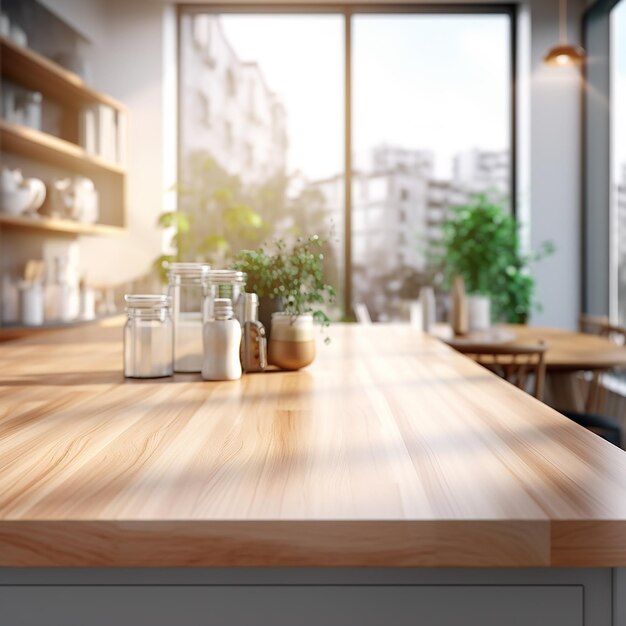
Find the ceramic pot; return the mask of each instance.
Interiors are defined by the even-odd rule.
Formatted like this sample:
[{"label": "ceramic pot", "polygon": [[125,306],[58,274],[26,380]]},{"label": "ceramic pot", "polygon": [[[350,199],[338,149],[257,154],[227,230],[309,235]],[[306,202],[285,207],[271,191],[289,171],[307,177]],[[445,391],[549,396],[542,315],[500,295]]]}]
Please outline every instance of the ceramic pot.
[{"label": "ceramic pot", "polygon": [[468,327],[470,332],[488,330],[491,326],[490,296],[485,295],[467,295],[468,321]]},{"label": "ceramic pot", "polygon": [[86,223],[95,223],[99,218],[98,195],[93,180],[80,176],[70,178],[56,179],[51,186],[50,200],[45,208],[45,212],[51,216],[77,220]]},{"label": "ceramic pot", "polygon": [[314,360],[316,352],[313,318],[312,314],[306,314],[295,316],[279,312],[272,315],[271,332],[271,338],[268,345],[268,359],[269,363],[285,370],[297,370],[307,366]]}]

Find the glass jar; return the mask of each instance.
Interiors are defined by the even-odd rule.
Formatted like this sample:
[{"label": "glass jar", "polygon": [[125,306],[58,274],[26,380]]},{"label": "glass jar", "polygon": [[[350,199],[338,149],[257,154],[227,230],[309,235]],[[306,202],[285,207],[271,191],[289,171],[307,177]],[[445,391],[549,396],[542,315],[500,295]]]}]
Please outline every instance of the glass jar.
[{"label": "glass jar", "polygon": [[272,313],[271,333],[268,345],[268,359],[269,363],[285,370],[298,370],[308,365],[314,360],[316,353],[316,346],[314,332],[314,323],[312,314],[293,315],[282,312]]},{"label": "glass jar", "polygon": [[205,312],[206,316],[205,321],[214,319],[214,301],[217,299],[227,298],[231,300],[235,317],[243,326],[244,320],[244,298],[246,283],[246,273],[234,270],[225,270],[210,270],[207,275],[207,283],[205,307]]},{"label": "glass jar", "polygon": [[172,350],[173,328],[170,312],[170,297],[163,295],[125,295],[126,309],[128,317],[124,330],[124,376],[135,378],[153,378],[169,376],[173,375],[173,357]]},{"label": "glass jar", "polygon": [[207,318],[205,309],[206,291],[207,287],[206,281],[210,266],[202,263],[171,263],[168,268],[168,291],[171,301],[174,338],[173,342],[174,372],[200,372],[202,367],[203,353],[203,342],[202,333],[203,323]]}]

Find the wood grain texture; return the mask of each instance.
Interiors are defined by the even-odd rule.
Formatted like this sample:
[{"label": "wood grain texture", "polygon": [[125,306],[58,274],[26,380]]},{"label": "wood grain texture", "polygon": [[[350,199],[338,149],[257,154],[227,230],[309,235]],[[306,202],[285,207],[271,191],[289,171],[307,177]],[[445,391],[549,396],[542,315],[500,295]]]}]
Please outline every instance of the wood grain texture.
[{"label": "wood grain texture", "polygon": [[[209,383],[192,374],[150,382],[123,379],[120,320],[108,320],[97,326],[60,331],[0,345],[0,566],[382,566],[626,566],[626,455],[434,339],[403,326],[332,326],[332,345],[319,346],[317,361],[304,371],[251,374],[238,381]],[[608,535],[615,547],[611,556],[606,551]]]}]

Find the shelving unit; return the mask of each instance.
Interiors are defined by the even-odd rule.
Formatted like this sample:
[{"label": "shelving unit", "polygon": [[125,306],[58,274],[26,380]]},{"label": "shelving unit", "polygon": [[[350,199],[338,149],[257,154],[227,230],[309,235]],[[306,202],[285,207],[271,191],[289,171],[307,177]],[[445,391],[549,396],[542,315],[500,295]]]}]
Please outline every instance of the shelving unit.
[{"label": "shelving unit", "polygon": [[[87,225],[72,221],[47,218],[12,217],[0,213],[0,226],[28,228],[35,230],[75,234],[109,235],[124,233],[126,221],[126,167],[86,151],[73,140],[78,138],[71,135],[72,141],[38,130],[0,119],[0,149],[4,155],[14,155],[29,163],[27,175],[38,176],[38,169],[48,171],[52,168],[68,175],[81,175],[93,178],[100,196],[102,224]],[[33,50],[23,47],[4,37],[0,37],[0,71],[3,77],[25,88],[42,93],[43,98],[60,106],[71,124],[77,135],[79,117],[82,106],[95,105],[105,105],[119,112],[126,113],[125,107],[115,99],[86,85],[80,77]]]},{"label": "shelving unit", "polygon": [[[43,258],[53,250],[58,250],[73,244],[80,235],[114,237],[126,234],[126,169],[124,165],[87,151],[80,145],[81,115],[85,107],[103,105],[112,109],[116,125],[128,115],[125,107],[115,99],[86,85],[81,78],[48,58],[29,48],[23,47],[4,37],[0,37],[0,73],[2,78],[23,88],[41,93],[46,107],[44,121],[56,120],[55,126],[43,126],[46,132],[0,118],[0,152],[4,166],[21,169],[25,178],[35,177],[45,181],[48,188],[46,203],[35,215],[10,215],[0,210],[0,277],[8,274],[12,280],[23,273],[25,263],[31,259]],[[45,215],[55,212],[49,204],[53,182],[57,180],[82,176],[92,180],[99,197],[100,214],[98,222],[93,224]],[[21,326],[0,321],[0,341],[82,324],[80,319],[64,324],[54,322],[35,327]]]}]

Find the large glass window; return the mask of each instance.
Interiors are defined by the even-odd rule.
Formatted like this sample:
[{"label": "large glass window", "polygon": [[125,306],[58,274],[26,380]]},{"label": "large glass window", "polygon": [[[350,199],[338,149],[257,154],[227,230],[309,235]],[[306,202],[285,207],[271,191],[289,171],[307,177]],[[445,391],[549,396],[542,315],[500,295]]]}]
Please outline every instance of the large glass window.
[{"label": "large glass window", "polygon": [[611,199],[612,213],[616,222],[617,238],[616,260],[617,264],[617,315],[619,324],[626,326],[626,1],[622,0],[611,10],[611,44],[610,57],[611,77],[610,81],[611,87]]},{"label": "large glass window", "polygon": [[175,242],[188,248],[188,258],[209,258],[216,263],[227,263],[235,252],[275,237],[331,233],[326,256],[327,278],[344,294],[347,313],[355,302],[366,304],[374,320],[394,320],[407,314],[407,302],[417,297],[426,270],[424,252],[429,240],[439,238],[440,224],[449,208],[477,192],[494,193],[508,203],[511,193],[511,15],[502,12],[420,13],[419,6],[400,14],[366,13],[346,7],[327,14],[223,13],[195,7],[180,11],[179,208],[194,215],[192,227]]},{"label": "large glass window", "polygon": [[385,320],[401,317],[408,301],[417,298],[420,284],[427,283],[425,254],[429,241],[440,237],[439,225],[451,205],[461,203],[472,193],[488,191],[508,203],[510,185],[511,112],[510,107],[510,22],[507,15],[482,14],[470,15],[439,14],[387,15],[354,15],[352,33],[353,87],[353,149],[356,181],[360,192],[352,196],[352,274],[354,299],[366,303],[374,319]]},{"label": "large glass window", "polygon": [[225,266],[240,249],[250,249],[278,237],[289,241],[303,235],[316,234],[328,238],[325,253],[325,278],[342,292],[344,203],[338,198],[323,196],[316,185],[321,180],[332,180],[343,186],[344,125],[343,15],[220,14],[193,9],[180,15],[179,208],[194,219],[183,240],[175,242],[186,249],[189,260],[200,258]]}]

